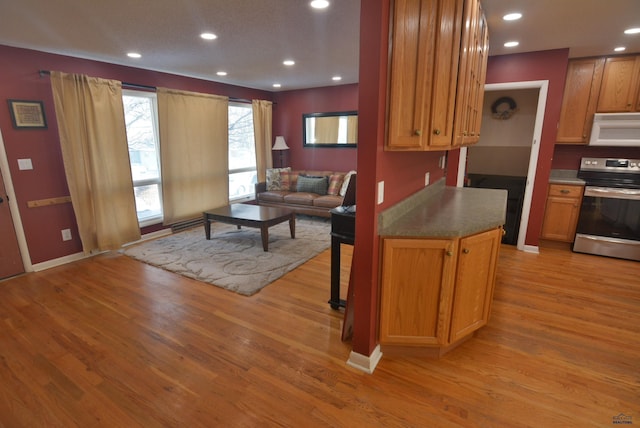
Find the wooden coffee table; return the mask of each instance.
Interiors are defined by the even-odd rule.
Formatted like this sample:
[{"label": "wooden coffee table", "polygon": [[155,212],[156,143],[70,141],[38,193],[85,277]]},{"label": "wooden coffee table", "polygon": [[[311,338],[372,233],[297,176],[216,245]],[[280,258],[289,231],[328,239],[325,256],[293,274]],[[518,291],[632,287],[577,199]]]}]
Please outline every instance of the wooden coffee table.
[{"label": "wooden coffee table", "polygon": [[286,208],[267,207],[258,205],[238,204],[229,205],[203,212],[204,226],[206,239],[210,241],[211,231],[211,221],[217,221],[230,224],[237,225],[238,229],[242,226],[260,228],[262,244],[264,252],[268,251],[268,227],[284,222],[288,220],[290,230],[291,238],[295,239],[295,212]]}]

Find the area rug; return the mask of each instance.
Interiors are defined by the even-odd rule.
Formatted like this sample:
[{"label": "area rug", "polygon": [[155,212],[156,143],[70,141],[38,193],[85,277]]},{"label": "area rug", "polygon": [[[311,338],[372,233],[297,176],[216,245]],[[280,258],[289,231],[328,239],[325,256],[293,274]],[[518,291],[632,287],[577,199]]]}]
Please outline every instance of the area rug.
[{"label": "area rug", "polygon": [[211,229],[211,240],[206,240],[203,226],[132,246],[124,250],[124,254],[148,264],[248,296],[253,294],[280,277],[327,249],[330,245],[330,220],[297,216],[295,239],[291,239],[288,221],[269,228],[269,237],[268,252],[263,251],[261,240],[260,229],[244,227],[238,230],[236,226],[213,222]]}]

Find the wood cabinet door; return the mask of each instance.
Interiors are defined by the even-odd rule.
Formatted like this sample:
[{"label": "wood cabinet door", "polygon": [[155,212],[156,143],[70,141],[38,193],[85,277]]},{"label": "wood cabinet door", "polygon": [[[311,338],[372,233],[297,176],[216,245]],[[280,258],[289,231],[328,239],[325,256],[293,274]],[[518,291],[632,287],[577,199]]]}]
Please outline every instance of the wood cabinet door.
[{"label": "wood cabinet door", "polygon": [[392,29],[390,83],[388,148],[403,150],[420,150],[423,145],[423,129],[424,117],[430,113],[429,105],[425,100],[431,96],[429,91],[433,70],[427,67],[427,62],[424,56],[433,52],[434,46],[435,25],[427,26],[422,21],[434,23],[435,19],[428,8],[422,9],[420,0],[397,0],[394,4]]},{"label": "wood cabinet door", "polygon": [[450,307],[457,246],[457,240],[419,239],[394,239],[383,239],[382,252],[382,272],[380,330],[380,344],[422,345],[439,345],[446,344],[448,339]]},{"label": "wood cabinet door", "polygon": [[[459,82],[460,43],[462,28],[462,17],[464,0],[438,0],[436,41],[433,64],[434,71],[430,131],[428,145],[429,149],[439,150],[451,148],[454,140],[453,135],[456,99],[456,95]],[[429,3],[437,3],[432,0]]]},{"label": "wood cabinet door", "polygon": [[640,56],[626,56],[624,57],[613,57],[607,58],[604,68],[604,73],[597,106],[597,112],[603,113],[612,112],[628,112],[634,110],[638,102],[638,89],[640,85]]},{"label": "wood cabinet door", "polygon": [[545,239],[564,242],[573,242],[575,234],[583,190],[583,186],[577,186],[550,184],[549,189],[543,222],[541,237]]},{"label": "wood cabinet door", "polygon": [[499,228],[460,239],[451,316],[450,339],[452,343],[463,338],[487,323],[489,319],[495,281],[497,260],[503,229]]},{"label": "wood cabinet door", "polygon": [[453,146],[462,146],[476,143],[479,139],[482,116],[482,109],[488,57],[488,33],[486,19],[480,5],[477,0],[467,0],[464,5],[463,24],[461,42],[460,61],[458,83],[458,91],[456,95],[454,134]]},{"label": "wood cabinet door", "polygon": [[587,144],[589,140],[602,80],[602,76],[605,60],[604,58],[588,58],[590,59],[569,60],[560,117],[557,134],[556,143],[563,144]]},{"label": "wood cabinet door", "polygon": [[455,98],[457,83],[461,25],[462,0],[396,0],[394,4],[392,28],[389,108],[388,112],[389,124],[388,140],[385,148],[389,150],[440,150],[451,146],[452,138]]}]

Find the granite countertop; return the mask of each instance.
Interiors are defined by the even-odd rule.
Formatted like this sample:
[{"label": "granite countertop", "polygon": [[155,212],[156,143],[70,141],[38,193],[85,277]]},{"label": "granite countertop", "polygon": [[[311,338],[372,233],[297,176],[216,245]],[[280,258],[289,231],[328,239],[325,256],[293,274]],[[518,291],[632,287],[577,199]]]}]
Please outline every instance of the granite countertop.
[{"label": "granite countertop", "polygon": [[585,181],[577,177],[578,170],[553,169],[550,174],[549,183],[554,184],[561,184],[578,185],[585,186]]},{"label": "granite countertop", "polygon": [[506,219],[507,191],[498,189],[463,188],[451,187],[440,185],[433,185],[382,213],[379,220],[379,235],[385,237],[420,237],[453,238],[467,236],[504,225]]}]

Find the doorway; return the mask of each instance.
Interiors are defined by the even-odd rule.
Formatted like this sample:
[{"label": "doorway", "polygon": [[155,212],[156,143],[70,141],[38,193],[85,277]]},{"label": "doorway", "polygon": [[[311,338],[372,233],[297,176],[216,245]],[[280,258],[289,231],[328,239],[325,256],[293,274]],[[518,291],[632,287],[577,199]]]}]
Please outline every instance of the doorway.
[{"label": "doorway", "polygon": [[0,279],[17,275],[25,272],[25,268],[30,265],[30,261],[23,255],[27,254],[26,245],[26,240],[24,236],[16,202],[3,140],[1,131],[0,134],[0,236],[2,236],[2,245],[0,245]]},{"label": "doorway", "polygon": [[478,144],[468,148],[461,149],[458,168],[457,186],[497,188],[506,189],[509,193],[508,199],[505,243],[516,245],[519,250],[536,251],[536,249],[527,247],[525,243],[536,171],[541,134],[547,95],[548,81],[529,81],[485,85],[485,92],[481,138]]}]

